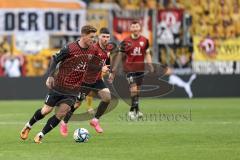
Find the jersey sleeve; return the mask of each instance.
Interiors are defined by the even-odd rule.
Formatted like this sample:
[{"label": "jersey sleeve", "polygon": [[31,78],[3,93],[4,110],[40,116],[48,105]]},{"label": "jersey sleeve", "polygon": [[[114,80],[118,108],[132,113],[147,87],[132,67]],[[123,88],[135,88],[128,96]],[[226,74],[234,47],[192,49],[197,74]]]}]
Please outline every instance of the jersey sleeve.
[{"label": "jersey sleeve", "polygon": [[48,72],[48,75],[51,76],[53,75],[57,65],[60,61],[62,61],[67,57],[69,53],[69,49],[67,45],[63,47],[59,52],[54,55],[53,55],[50,65]]},{"label": "jersey sleeve", "polygon": [[69,49],[67,45],[65,45],[59,52],[54,55],[53,56],[54,61],[57,63],[63,60],[67,57],[69,53]]}]

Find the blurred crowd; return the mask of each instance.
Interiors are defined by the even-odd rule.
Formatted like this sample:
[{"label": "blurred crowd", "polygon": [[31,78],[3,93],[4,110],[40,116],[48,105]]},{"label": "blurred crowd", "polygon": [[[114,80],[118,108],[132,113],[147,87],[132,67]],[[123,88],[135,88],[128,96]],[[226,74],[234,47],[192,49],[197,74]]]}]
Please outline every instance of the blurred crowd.
[{"label": "blurred crowd", "polygon": [[92,3],[114,3],[118,5],[122,9],[132,9],[134,10],[146,8],[151,9],[159,9],[176,8],[183,9],[191,15],[192,19],[192,23],[191,32],[193,35],[208,36],[215,38],[229,38],[238,37],[240,34],[240,30],[238,29],[240,26],[240,0],[91,0],[91,3],[88,2],[89,6]]},{"label": "blurred crowd", "polygon": [[[116,9],[137,10],[146,8],[149,9],[161,10],[162,9],[182,9],[189,17],[189,22],[188,22],[190,26],[187,31],[191,38],[189,38],[192,44],[192,37],[195,36],[208,37],[212,38],[223,39],[238,38],[240,35],[240,12],[239,10],[240,0],[81,0],[86,3],[88,8],[101,8],[100,5],[111,6]],[[48,66],[50,55],[47,58],[37,54],[28,56],[20,55],[15,56],[12,52],[12,42],[8,38],[4,36],[0,38],[0,76],[7,76],[11,77],[44,75]],[[163,52],[159,54],[159,61],[163,63],[169,63],[175,66],[182,67],[191,65],[191,55],[193,51],[193,46],[185,46],[181,48],[166,48],[161,51]],[[14,75],[8,74],[13,72],[14,69]],[[164,53],[169,49],[168,54]]]}]

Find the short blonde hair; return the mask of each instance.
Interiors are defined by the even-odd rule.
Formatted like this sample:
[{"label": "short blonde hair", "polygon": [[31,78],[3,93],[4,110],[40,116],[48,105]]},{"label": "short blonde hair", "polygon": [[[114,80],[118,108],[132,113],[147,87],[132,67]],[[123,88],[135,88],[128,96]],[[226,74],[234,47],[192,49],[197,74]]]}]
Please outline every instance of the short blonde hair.
[{"label": "short blonde hair", "polygon": [[94,27],[90,25],[84,25],[81,29],[81,34],[85,34],[96,33],[97,31],[98,30]]}]

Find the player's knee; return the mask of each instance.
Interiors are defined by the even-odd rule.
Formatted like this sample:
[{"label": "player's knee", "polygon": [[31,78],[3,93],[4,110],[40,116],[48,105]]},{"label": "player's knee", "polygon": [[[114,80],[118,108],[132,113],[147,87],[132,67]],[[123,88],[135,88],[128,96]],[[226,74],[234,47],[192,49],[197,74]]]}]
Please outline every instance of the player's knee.
[{"label": "player's knee", "polygon": [[133,83],[135,84],[131,84],[130,87],[130,91],[137,91],[138,86],[136,85],[138,84]]},{"label": "player's knee", "polygon": [[111,93],[107,94],[102,97],[102,101],[106,102],[110,102],[111,100],[111,94],[109,94]]},{"label": "player's knee", "polygon": [[56,113],[56,117],[59,119],[63,119],[71,109],[71,107],[67,105],[60,105],[59,108],[58,112]]},{"label": "player's knee", "polygon": [[54,108],[47,105],[44,105],[42,109],[41,110],[42,115],[44,115],[44,116],[50,113],[53,109]]},{"label": "player's knee", "polygon": [[131,87],[130,90],[131,94],[137,94],[138,90],[137,91],[137,87],[133,86],[135,87]]},{"label": "player's knee", "polygon": [[99,96],[100,96],[102,101],[106,102],[110,102],[111,98],[111,94],[109,90],[110,89],[104,89],[100,91],[99,92]]},{"label": "player's knee", "polygon": [[65,111],[61,111],[56,113],[56,117],[59,119],[63,119],[67,114],[69,112]]},{"label": "player's knee", "polygon": [[75,109],[79,108],[81,104],[81,102],[79,101],[77,101],[74,106]]}]

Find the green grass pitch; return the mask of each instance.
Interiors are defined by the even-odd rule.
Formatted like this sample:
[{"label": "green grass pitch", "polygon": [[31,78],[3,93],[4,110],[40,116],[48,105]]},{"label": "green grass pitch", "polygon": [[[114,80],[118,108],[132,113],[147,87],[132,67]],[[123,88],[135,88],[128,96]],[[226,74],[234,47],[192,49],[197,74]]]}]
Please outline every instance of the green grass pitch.
[{"label": "green grass pitch", "polygon": [[[42,144],[33,144],[33,137],[41,130],[47,118],[41,121],[34,126],[30,133],[29,139],[25,141],[20,140],[19,133],[23,126],[29,119],[37,108],[42,107],[43,101],[0,101],[0,160],[240,160],[240,98],[224,98],[214,99],[210,98],[202,99],[160,99],[141,99],[140,102],[142,111],[146,115],[142,121],[132,122],[127,120],[125,116],[128,110],[128,106],[121,101],[116,109],[102,117],[101,122],[104,132],[103,134],[97,134],[89,125],[87,121],[83,122],[70,122],[69,127],[69,136],[65,138],[61,137],[58,126],[45,137]],[[72,137],[73,131],[78,127],[83,127],[89,130],[91,137],[87,143],[75,143]],[[155,117],[150,117],[155,113]]]}]

